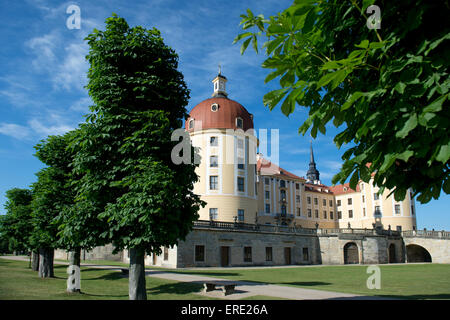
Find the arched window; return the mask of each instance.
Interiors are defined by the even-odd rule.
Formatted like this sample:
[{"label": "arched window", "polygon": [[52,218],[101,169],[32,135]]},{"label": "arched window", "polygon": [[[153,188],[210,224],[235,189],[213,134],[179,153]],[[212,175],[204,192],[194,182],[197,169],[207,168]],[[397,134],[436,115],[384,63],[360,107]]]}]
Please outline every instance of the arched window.
[{"label": "arched window", "polygon": [[190,119],[192,120],[189,120],[189,129],[193,129],[194,127],[194,119]]},{"label": "arched window", "polygon": [[237,128],[241,128],[242,130],[243,126],[243,119],[239,117],[237,117],[236,120],[236,126]]}]

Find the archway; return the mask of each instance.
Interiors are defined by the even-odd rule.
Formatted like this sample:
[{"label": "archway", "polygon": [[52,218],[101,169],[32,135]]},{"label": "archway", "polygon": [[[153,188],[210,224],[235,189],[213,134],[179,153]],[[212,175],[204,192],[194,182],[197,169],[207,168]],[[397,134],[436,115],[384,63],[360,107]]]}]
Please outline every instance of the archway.
[{"label": "archway", "polygon": [[418,245],[412,244],[406,246],[407,262],[432,262],[432,259],[430,253],[423,247]]},{"label": "archway", "polygon": [[392,242],[389,246],[388,253],[389,263],[396,263],[396,248],[394,244]]},{"label": "archway", "polygon": [[359,255],[358,248],[356,244],[352,242],[348,243],[344,246],[344,264],[359,264]]}]

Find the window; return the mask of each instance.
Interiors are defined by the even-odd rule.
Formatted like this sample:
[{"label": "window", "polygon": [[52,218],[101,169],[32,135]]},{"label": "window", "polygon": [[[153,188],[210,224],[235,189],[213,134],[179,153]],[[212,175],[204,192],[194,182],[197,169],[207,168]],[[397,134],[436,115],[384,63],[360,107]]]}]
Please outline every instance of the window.
[{"label": "window", "polygon": [[327,204],[327,203],[326,199],[323,199],[323,206],[326,206]]},{"label": "window", "polygon": [[218,176],[210,176],[210,190],[218,190]]},{"label": "window", "polygon": [[378,193],[374,193],[374,200],[379,200],[379,196]]},{"label": "window", "polygon": [[243,122],[242,118],[238,118],[240,117],[236,118],[236,126],[237,128],[241,128],[242,130],[243,126]]},{"label": "window", "polygon": [[239,222],[243,222],[244,220],[244,210],[242,209],[238,209],[238,220]]},{"label": "window", "polygon": [[330,219],[333,220],[334,218],[334,216],[333,211],[330,211]]},{"label": "window", "polygon": [[319,218],[318,210],[316,208],[314,212],[315,212],[315,218]]},{"label": "window", "polygon": [[270,204],[265,204],[265,213],[270,213]]},{"label": "window", "polygon": [[348,213],[349,218],[353,218],[353,211],[351,210],[349,210]]},{"label": "window", "polygon": [[366,210],[367,209],[363,208],[363,215],[365,218],[366,214]]},{"label": "window", "polygon": [[338,216],[338,219],[342,219],[342,212],[340,211],[337,212]]},{"label": "window", "polygon": [[309,261],[309,252],[308,248],[304,248],[302,249],[303,261]]},{"label": "window", "polygon": [[285,204],[284,206],[283,204],[281,207],[281,212],[282,214],[286,214],[287,213],[286,208]]},{"label": "window", "polygon": [[272,251],[272,247],[266,247],[266,261],[272,261],[273,259]]},{"label": "window", "polygon": [[211,111],[216,112],[217,111],[219,106],[217,106],[219,105],[215,103],[211,105]]},{"label": "window", "polygon": [[244,149],[244,140],[242,139],[237,139],[237,148],[240,149]]},{"label": "window", "polygon": [[244,247],[244,262],[252,262],[252,247]]},{"label": "window", "polygon": [[341,200],[337,200],[337,206],[341,206]]},{"label": "window", "polygon": [[299,185],[300,184],[296,183],[296,189],[299,190]]},{"label": "window", "polygon": [[194,119],[191,119],[189,122],[189,129],[193,129],[194,127]]},{"label": "window", "polygon": [[265,185],[269,185],[270,183],[270,182],[269,178],[265,178]]},{"label": "window", "polygon": [[265,191],[265,199],[270,199],[270,191]]},{"label": "window", "polygon": [[210,156],[210,167],[218,167],[218,156]]},{"label": "window", "polygon": [[282,201],[286,201],[286,192],[285,190],[281,190],[280,193],[281,202]]},{"label": "window", "polygon": [[348,205],[352,205],[352,198],[348,198]]},{"label": "window", "polygon": [[246,169],[244,167],[244,159],[240,157],[238,157],[238,169],[242,170]]},{"label": "window", "polygon": [[318,198],[314,198],[314,204],[317,205],[318,205]]},{"label": "window", "polygon": [[169,252],[168,251],[168,247],[164,247],[163,253],[164,253],[163,259],[165,260],[163,261],[168,261]]},{"label": "window", "polygon": [[333,200],[329,200],[329,206],[332,207],[333,205]]},{"label": "window", "polygon": [[364,190],[364,185],[362,182],[360,185],[360,189],[363,190]]},{"label": "window", "polygon": [[395,207],[395,214],[398,215],[400,214],[400,205],[396,204]]},{"label": "window", "polygon": [[375,214],[376,216],[380,216],[382,214],[380,208],[380,206],[375,206]]},{"label": "window", "polygon": [[196,245],[195,248],[195,261],[198,262],[204,262],[205,260],[205,247],[202,245]]},{"label": "window", "polygon": [[237,180],[238,187],[238,191],[243,192],[245,191],[244,184],[244,178],[242,177],[238,177]]},{"label": "window", "polygon": [[311,197],[307,197],[307,203],[310,204],[311,204]]},{"label": "window", "polygon": [[286,182],[284,180],[280,180],[280,186],[281,188],[285,188],[286,186]]},{"label": "window", "polygon": [[216,137],[210,137],[210,146],[218,146],[218,138]]},{"label": "window", "polygon": [[307,213],[309,218],[311,218],[311,209],[307,209]]},{"label": "window", "polygon": [[366,196],[362,195],[362,200],[363,204],[365,201],[365,197]]},{"label": "window", "polygon": [[297,208],[297,216],[301,216],[301,208]]},{"label": "window", "polygon": [[299,203],[300,203],[301,200],[300,195],[296,195],[296,202]]},{"label": "window", "polygon": [[210,220],[217,220],[218,218],[218,208],[210,208],[209,210]]},{"label": "window", "polygon": [[323,218],[326,219],[327,219],[327,211],[324,210],[323,213]]}]

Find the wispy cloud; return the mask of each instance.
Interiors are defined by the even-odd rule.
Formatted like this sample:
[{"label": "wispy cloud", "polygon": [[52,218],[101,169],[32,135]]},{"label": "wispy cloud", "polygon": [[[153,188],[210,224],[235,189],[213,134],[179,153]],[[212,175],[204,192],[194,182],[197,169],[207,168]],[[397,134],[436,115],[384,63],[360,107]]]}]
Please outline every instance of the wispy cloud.
[{"label": "wispy cloud", "polygon": [[31,133],[29,128],[24,126],[11,123],[0,123],[0,134],[6,135],[14,138],[20,140],[24,140],[29,138]]}]

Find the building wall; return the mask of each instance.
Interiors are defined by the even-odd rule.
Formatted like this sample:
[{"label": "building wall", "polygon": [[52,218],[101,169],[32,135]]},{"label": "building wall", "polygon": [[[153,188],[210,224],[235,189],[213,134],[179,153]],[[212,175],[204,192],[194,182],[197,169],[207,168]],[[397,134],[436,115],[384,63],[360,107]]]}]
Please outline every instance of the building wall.
[{"label": "building wall", "polygon": [[[341,202],[341,206],[337,206],[337,210],[342,212],[342,219],[339,219],[339,228],[347,228],[350,222],[351,228],[373,228],[373,223],[378,222],[385,229],[389,229],[396,230],[398,226],[403,230],[412,230],[416,228],[415,204],[409,191],[404,200],[399,202],[394,199],[393,195],[388,197],[390,190],[386,190],[376,199],[378,190],[380,190],[371,183],[367,183],[360,181],[359,186],[359,192],[349,191],[348,193],[336,195],[336,202]],[[379,206],[381,214],[375,216],[375,208]],[[349,218],[349,210],[353,210],[353,218]],[[352,205],[348,205],[348,199],[352,199]],[[396,205],[400,212],[396,214]]]},{"label": "building wall", "polygon": [[[199,130],[191,133],[191,138],[193,146],[199,148],[199,152],[201,156],[201,162],[196,171],[199,177],[199,181],[194,186],[194,192],[199,195],[208,204],[199,210],[200,220],[210,220],[210,208],[217,208],[217,221],[233,222],[234,218],[238,216],[238,210],[244,210],[244,223],[254,223],[256,218],[257,206],[256,183],[257,178],[256,171],[256,137],[252,135],[252,131],[244,132],[241,130],[229,130],[210,129],[206,130]],[[218,176],[218,186],[217,190],[210,189],[210,176]],[[240,191],[238,188],[238,178],[244,178],[244,190]],[[217,167],[211,166],[212,155],[218,158]],[[217,138],[217,146],[212,146],[210,142],[212,137]],[[238,163],[238,159],[243,159],[243,168],[239,168]]]}]

